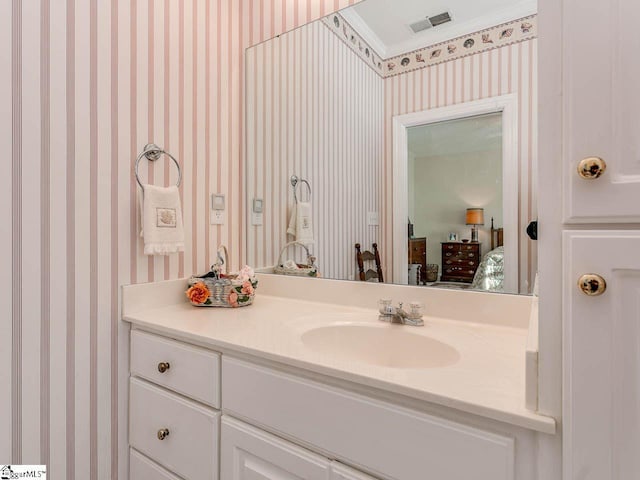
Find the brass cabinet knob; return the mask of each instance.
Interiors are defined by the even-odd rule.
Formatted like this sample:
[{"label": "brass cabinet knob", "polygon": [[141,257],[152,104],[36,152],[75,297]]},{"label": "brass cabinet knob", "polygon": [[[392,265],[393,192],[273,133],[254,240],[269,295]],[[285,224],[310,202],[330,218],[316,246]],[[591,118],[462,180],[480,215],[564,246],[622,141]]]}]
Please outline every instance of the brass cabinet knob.
[{"label": "brass cabinet knob", "polygon": [[158,430],[157,434],[157,438],[162,441],[163,440],[169,436],[170,432],[167,428],[163,428],[163,429]]},{"label": "brass cabinet knob", "polygon": [[158,364],[158,370],[160,373],[164,373],[168,370],[170,369],[170,364],[167,362],[161,362],[159,363]]},{"label": "brass cabinet knob", "polygon": [[606,162],[602,158],[596,157],[588,157],[581,160],[578,165],[578,173],[582,178],[591,180],[599,178],[606,170]]},{"label": "brass cabinet knob", "polygon": [[597,296],[603,294],[606,290],[606,282],[604,278],[599,275],[595,274],[585,274],[580,277],[578,284],[583,293],[589,296]]}]

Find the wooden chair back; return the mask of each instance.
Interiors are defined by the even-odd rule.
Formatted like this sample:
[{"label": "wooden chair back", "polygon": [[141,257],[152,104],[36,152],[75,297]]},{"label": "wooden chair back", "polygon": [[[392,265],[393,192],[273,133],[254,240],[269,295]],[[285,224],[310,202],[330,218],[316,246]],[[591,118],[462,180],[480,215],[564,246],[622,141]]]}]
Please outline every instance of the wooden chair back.
[{"label": "wooden chair back", "polygon": [[[373,243],[372,246],[373,252],[369,251],[362,251],[360,242],[355,244],[356,254],[356,260],[359,272],[359,281],[369,281],[376,278],[378,282],[383,283],[384,281],[379,252],[377,243]],[[376,269],[374,270],[370,268],[365,271],[365,262],[371,262],[371,261],[375,262]]]}]

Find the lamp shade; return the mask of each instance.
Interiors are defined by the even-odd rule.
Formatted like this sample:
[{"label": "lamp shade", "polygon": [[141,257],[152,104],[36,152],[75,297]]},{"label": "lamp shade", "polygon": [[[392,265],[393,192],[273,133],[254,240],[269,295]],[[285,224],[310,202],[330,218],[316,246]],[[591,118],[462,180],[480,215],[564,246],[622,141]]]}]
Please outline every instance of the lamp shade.
[{"label": "lamp shade", "polygon": [[484,208],[467,208],[466,211],[466,225],[484,225]]}]

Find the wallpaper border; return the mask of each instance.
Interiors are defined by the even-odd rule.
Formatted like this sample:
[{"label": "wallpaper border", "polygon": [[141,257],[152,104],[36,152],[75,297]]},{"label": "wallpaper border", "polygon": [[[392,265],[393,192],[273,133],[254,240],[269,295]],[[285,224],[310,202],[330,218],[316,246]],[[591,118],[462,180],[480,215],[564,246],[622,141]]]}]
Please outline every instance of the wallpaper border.
[{"label": "wallpaper border", "polygon": [[340,13],[337,12],[322,19],[324,24],[332,31],[376,72],[383,78],[391,77],[457,59],[532,39],[537,37],[537,14],[524,17],[446,41],[435,44],[386,59],[381,58],[346,20]]},{"label": "wallpaper border", "polygon": [[353,51],[370,67],[379,75],[383,78],[385,77],[384,72],[385,61],[362,37],[344,18],[342,15],[336,12],[336,13],[323,17],[322,21],[327,27]]}]

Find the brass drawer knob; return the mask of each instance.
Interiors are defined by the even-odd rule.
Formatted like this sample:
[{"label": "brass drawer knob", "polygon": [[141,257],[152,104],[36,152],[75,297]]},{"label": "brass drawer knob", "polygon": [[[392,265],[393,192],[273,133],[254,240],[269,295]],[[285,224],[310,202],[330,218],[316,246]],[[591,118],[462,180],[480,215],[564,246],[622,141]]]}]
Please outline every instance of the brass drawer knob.
[{"label": "brass drawer knob", "polygon": [[599,275],[595,274],[585,274],[580,277],[578,284],[583,293],[589,296],[598,296],[602,294],[606,291],[606,282],[604,278]]},{"label": "brass drawer knob", "polygon": [[162,441],[163,440],[169,436],[170,432],[167,428],[163,428],[163,429],[158,430],[157,434],[157,438]]},{"label": "brass drawer knob", "polygon": [[160,362],[158,365],[158,370],[160,373],[164,373],[168,370],[170,369],[170,364],[167,362]]},{"label": "brass drawer knob", "polygon": [[581,160],[578,165],[578,173],[582,178],[591,180],[599,178],[606,170],[606,162],[602,158],[596,157],[588,157]]}]

